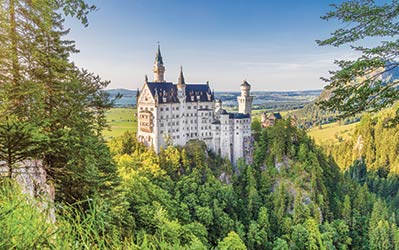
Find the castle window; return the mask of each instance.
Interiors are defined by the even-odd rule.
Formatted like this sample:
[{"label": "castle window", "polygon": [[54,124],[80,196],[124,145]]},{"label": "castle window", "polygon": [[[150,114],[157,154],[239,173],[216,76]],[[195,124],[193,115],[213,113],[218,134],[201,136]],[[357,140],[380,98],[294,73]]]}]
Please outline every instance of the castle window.
[{"label": "castle window", "polygon": [[202,105],[200,105],[200,109],[202,109]]},{"label": "castle window", "polygon": [[163,119],[163,116],[161,114],[160,118]]},{"label": "castle window", "polygon": [[195,107],[194,105],[194,109],[197,109],[196,105]]},{"label": "castle window", "polygon": [[179,110],[179,107],[176,107],[176,110]]},{"label": "castle window", "polygon": [[151,108],[151,112],[152,111],[155,109]]},{"label": "castle window", "polygon": [[191,109],[191,106],[188,106],[188,109]]},{"label": "castle window", "polygon": [[177,139],[179,139],[179,135],[177,135]]},{"label": "castle window", "polygon": [[163,127],[165,125],[162,123],[161,122],[160,127]]},{"label": "castle window", "polygon": [[169,109],[167,106],[165,110],[168,111]]},{"label": "castle window", "polygon": [[161,106],[160,111],[163,111],[163,108]]}]

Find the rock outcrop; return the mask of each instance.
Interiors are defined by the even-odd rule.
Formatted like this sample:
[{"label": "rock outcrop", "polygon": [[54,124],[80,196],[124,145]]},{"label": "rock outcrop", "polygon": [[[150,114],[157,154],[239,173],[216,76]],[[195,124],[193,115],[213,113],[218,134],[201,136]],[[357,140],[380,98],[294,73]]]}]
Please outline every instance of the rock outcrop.
[{"label": "rock outcrop", "polygon": [[[54,186],[48,182],[46,172],[43,166],[42,161],[36,160],[26,160],[16,164],[11,173],[11,178],[17,182],[21,189],[22,193],[26,195],[30,198],[32,198],[28,201],[37,206],[39,210],[43,212],[48,214],[49,221],[54,222],[55,220],[54,202],[55,194]],[[4,161],[0,161],[0,176],[3,178],[9,178],[9,169]]]}]

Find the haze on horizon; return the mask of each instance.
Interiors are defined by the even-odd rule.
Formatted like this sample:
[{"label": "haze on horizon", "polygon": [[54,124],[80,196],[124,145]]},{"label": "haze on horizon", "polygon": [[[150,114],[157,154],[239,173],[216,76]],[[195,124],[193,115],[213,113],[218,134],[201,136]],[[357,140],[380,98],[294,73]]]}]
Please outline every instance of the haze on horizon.
[{"label": "haze on horizon", "polygon": [[90,1],[100,9],[90,15],[89,27],[85,28],[78,22],[68,19],[65,26],[72,28],[68,38],[76,41],[80,53],[72,57],[78,66],[100,75],[105,80],[111,80],[110,88],[136,89],[143,85],[145,75],[153,79],[152,69],[158,41],[160,41],[162,54],[166,69],[165,76],[167,81],[177,81],[180,66],[183,66],[186,81],[192,83],[203,83],[208,81],[216,91],[237,91],[238,87],[244,79],[248,80],[255,91],[275,91],[321,89],[325,84],[319,77],[328,75],[328,71],[334,69],[333,60],[338,59],[346,59],[353,56],[348,48],[319,47],[314,40],[326,38],[337,27],[334,22],[327,22],[319,18],[330,9],[329,4],[338,2],[324,0],[314,1],[310,0],[298,1],[293,0],[283,1],[250,1],[238,0],[211,1],[153,0],[149,1],[141,0],[134,1],[122,0],[116,4],[112,1],[96,0]]}]

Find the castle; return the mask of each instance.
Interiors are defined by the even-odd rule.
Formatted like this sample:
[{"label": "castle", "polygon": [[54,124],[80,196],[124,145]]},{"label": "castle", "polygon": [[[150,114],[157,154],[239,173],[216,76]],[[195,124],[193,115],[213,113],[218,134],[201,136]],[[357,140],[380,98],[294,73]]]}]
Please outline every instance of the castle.
[{"label": "castle", "polygon": [[153,68],[154,82],[149,82],[147,76],[143,87],[137,91],[137,106],[138,126],[137,135],[138,141],[154,149],[157,153],[168,145],[179,145],[183,146],[190,140],[198,139],[206,143],[208,148],[223,157],[229,159],[234,166],[241,157],[248,163],[252,163],[252,154],[253,138],[251,134],[251,114],[253,98],[250,94],[251,85],[245,80],[240,87],[241,95],[237,97],[238,103],[238,113],[229,113],[223,108],[221,100],[216,100],[208,82],[204,84],[190,84],[185,82],[182,68],[181,67],[177,83],[167,82],[164,77],[165,69],[159,45]]}]

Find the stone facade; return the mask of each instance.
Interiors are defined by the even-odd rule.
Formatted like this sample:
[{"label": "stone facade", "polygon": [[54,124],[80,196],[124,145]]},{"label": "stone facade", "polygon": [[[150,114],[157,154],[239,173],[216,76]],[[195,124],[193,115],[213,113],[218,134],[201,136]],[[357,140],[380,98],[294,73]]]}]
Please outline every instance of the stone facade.
[{"label": "stone facade", "polygon": [[241,94],[238,98],[239,113],[229,113],[224,109],[220,100],[215,100],[214,94],[211,90],[208,82],[203,84],[189,84],[185,82],[182,68],[180,72],[177,84],[165,81],[164,75],[165,69],[160,49],[158,46],[153,70],[154,74],[154,81],[149,83],[147,76],[143,86],[137,93],[138,130],[137,135],[138,140],[147,146],[152,147],[157,153],[168,145],[184,145],[190,140],[197,139],[205,142],[208,148],[221,156],[229,159],[235,166],[240,157],[248,163],[252,163],[253,140],[251,132],[251,113],[253,96],[250,96],[250,84],[245,80],[241,85]]}]

